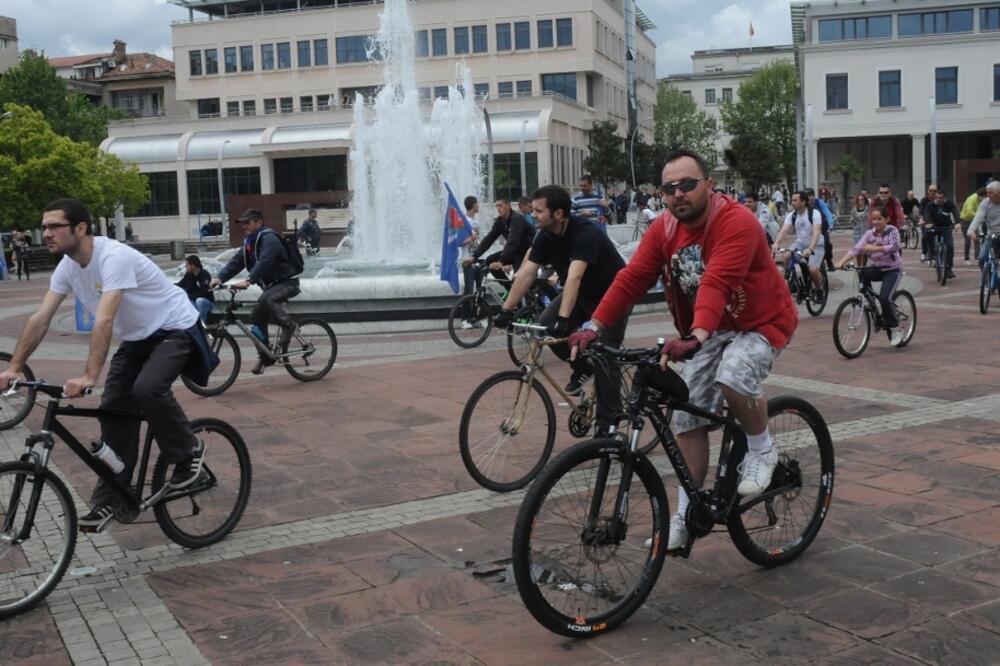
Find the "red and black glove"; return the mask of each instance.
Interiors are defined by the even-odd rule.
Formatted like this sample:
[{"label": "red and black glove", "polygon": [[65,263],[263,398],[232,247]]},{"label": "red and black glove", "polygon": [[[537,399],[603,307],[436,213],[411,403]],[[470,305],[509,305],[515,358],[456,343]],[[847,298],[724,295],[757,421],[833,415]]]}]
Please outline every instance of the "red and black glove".
[{"label": "red and black glove", "polygon": [[701,348],[702,344],[697,337],[691,336],[670,340],[663,348],[662,355],[667,357],[671,362],[678,362],[691,359]]},{"label": "red and black glove", "polygon": [[591,343],[595,342],[598,338],[597,331],[590,329],[580,329],[569,336],[568,342],[570,349],[577,348],[581,352],[585,351]]}]

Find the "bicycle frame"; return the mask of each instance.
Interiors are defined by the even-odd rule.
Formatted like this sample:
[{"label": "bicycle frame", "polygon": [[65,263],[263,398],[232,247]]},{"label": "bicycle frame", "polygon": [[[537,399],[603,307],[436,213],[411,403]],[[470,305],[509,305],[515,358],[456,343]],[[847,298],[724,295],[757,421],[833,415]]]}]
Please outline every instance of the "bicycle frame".
[{"label": "bicycle frame", "polygon": [[297,355],[303,355],[308,351],[304,348],[299,350],[279,353],[278,340],[276,336],[270,346],[264,344],[252,331],[246,324],[237,318],[234,313],[240,307],[235,300],[236,289],[229,289],[231,296],[230,301],[223,312],[223,318],[207,328],[208,331],[223,329],[231,325],[237,327],[253,344],[260,353],[275,361],[284,360]]},{"label": "bicycle frame", "polygon": [[[567,338],[555,338],[545,339],[541,337],[546,334],[546,327],[532,324],[515,324],[514,328],[530,333],[529,340],[529,360],[521,367],[524,372],[521,388],[518,393],[515,408],[514,418],[519,420],[523,417],[530,391],[536,372],[540,372],[542,376],[550,386],[569,406],[572,411],[584,418],[590,418],[589,414],[581,409],[582,399],[579,406],[563,389],[549,372],[537,362],[544,348],[557,344],[566,343]],[[593,406],[595,400],[590,400],[589,404]],[[519,430],[521,423],[516,423]]]}]

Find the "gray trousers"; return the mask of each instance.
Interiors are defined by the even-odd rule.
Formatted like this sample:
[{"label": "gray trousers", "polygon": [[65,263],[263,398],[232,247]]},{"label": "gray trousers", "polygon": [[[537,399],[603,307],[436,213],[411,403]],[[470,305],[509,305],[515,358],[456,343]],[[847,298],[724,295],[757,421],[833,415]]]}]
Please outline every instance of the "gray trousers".
[{"label": "gray trousers", "polygon": [[292,325],[292,320],[284,303],[300,293],[297,278],[277,283],[266,288],[259,298],[256,305],[250,315],[250,323],[256,325],[266,334],[268,322],[273,322],[285,329]]}]

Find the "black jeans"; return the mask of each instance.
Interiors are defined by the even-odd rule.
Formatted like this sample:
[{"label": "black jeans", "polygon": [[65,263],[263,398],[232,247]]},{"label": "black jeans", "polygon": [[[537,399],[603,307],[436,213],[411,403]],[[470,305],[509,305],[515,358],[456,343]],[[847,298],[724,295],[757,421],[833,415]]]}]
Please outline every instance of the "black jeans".
[{"label": "black jeans", "polygon": [[833,270],[833,247],[830,235],[830,230],[827,224],[825,222],[822,226],[822,236],[825,247],[825,255],[824,262],[826,263],[828,270]]},{"label": "black jeans", "polygon": [[[608,377],[602,371],[594,369],[584,360],[578,357],[576,361],[569,362],[575,372],[590,373],[593,369],[596,394],[596,420],[599,430],[611,425],[611,418],[614,413],[620,411],[620,373],[616,365],[610,365]],[[577,301],[569,319],[571,330],[575,330],[591,317],[598,304],[581,297]],[[631,309],[615,325],[603,331],[599,339],[604,344],[614,347],[621,347]],[[563,294],[559,294],[541,314],[538,323],[545,326],[554,324],[558,316]],[[563,361],[569,361],[570,350],[567,344],[558,344],[550,347],[554,354]]]},{"label": "black jeans", "polygon": [[[170,463],[175,463],[189,456],[196,441],[186,415],[174,396],[171,387],[180,374],[194,348],[194,343],[185,330],[156,334],[147,340],[123,342],[112,358],[104,385],[100,409],[141,410],[165,460]],[[138,457],[139,422],[132,419],[107,416],[99,418],[102,440],[119,455],[125,464],[123,471],[117,475],[118,482],[129,485]],[[115,494],[101,479],[93,494],[95,503],[103,503]]]},{"label": "black jeans", "polygon": [[26,279],[30,280],[30,272],[26,256],[22,253],[15,253],[14,257],[16,266],[16,272],[19,281],[21,279],[22,271],[23,270]]},{"label": "black jeans", "polygon": [[935,227],[931,229],[924,229],[924,233],[922,237],[922,253],[929,259],[935,259],[934,254],[937,234],[941,234],[944,238],[946,249],[946,269],[951,270],[953,266],[954,252],[954,243],[952,227]]},{"label": "black jeans", "polygon": [[257,303],[250,315],[250,323],[256,325],[266,334],[268,323],[272,321],[283,328],[289,327],[293,323],[284,303],[300,293],[298,280],[293,278],[276,283],[266,288],[258,299]]},{"label": "black jeans", "polygon": [[899,325],[892,304],[892,299],[900,273],[899,269],[893,269],[887,270],[876,267],[865,267],[859,273],[859,277],[864,287],[870,287],[872,282],[881,282],[881,289],[879,293],[879,299],[881,304],[883,321],[888,328],[894,328]]}]

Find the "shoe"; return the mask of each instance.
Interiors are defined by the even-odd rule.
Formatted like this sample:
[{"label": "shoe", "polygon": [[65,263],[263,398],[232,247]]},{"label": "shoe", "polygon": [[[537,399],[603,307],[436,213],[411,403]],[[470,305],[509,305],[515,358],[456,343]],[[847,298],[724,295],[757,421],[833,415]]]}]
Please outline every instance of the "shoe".
[{"label": "shoe", "polygon": [[259,375],[263,373],[265,367],[269,367],[275,364],[275,360],[271,358],[260,355],[258,361],[255,365],[251,370],[252,374]]},{"label": "shoe", "polygon": [[964,262],[966,266],[972,265],[972,261],[969,259],[965,259]]},{"label": "shoe", "polygon": [[193,483],[198,477],[201,472],[205,457],[205,445],[201,440],[197,440],[190,456],[176,463],[174,466],[173,472],[168,483],[172,490],[179,490],[187,487]]},{"label": "shoe", "polygon": [[474,328],[474,323],[468,320],[464,320],[461,324],[460,328],[464,330],[468,330]]},{"label": "shoe", "polygon": [[82,531],[89,532],[101,532],[105,527],[114,517],[114,507],[109,503],[102,503],[93,506],[89,512],[84,516],[78,519],[78,526]]},{"label": "shoe", "polygon": [[[690,538],[684,517],[679,512],[675,512],[671,517],[669,524],[669,532],[667,548],[668,552],[682,549],[688,542]],[[652,547],[652,539],[650,538],[645,540],[645,547],[648,548]]]},{"label": "shoe", "polygon": [[772,475],[778,459],[776,448],[772,445],[771,451],[763,454],[755,454],[748,451],[744,459],[738,466],[740,477],[738,492],[740,496],[745,497],[758,495],[768,488],[771,482]]},{"label": "shoe", "polygon": [[278,338],[278,346],[281,348],[288,343],[289,343],[298,328],[297,324],[292,323],[290,326],[281,328]]},{"label": "shoe", "polygon": [[475,327],[478,328],[486,329],[489,325],[489,320],[487,319],[483,319],[476,322]]},{"label": "shoe", "polygon": [[922,262],[922,263],[927,261],[927,257],[925,254],[921,254],[920,258],[920,262]]},{"label": "shoe", "polygon": [[953,270],[948,270],[947,273],[947,278],[950,279],[954,279],[957,277]]},{"label": "shoe", "polygon": [[894,347],[898,347],[905,337],[905,333],[902,329],[897,327],[891,331],[890,340],[890,345]]},{"label": "shoe", "polygon": [[591,378],[592,374],[582,372],[574,371],[571,375],[569,382],[565,385],[564,390],[569,396],[578,396],[581,394],[583,385]]}]

